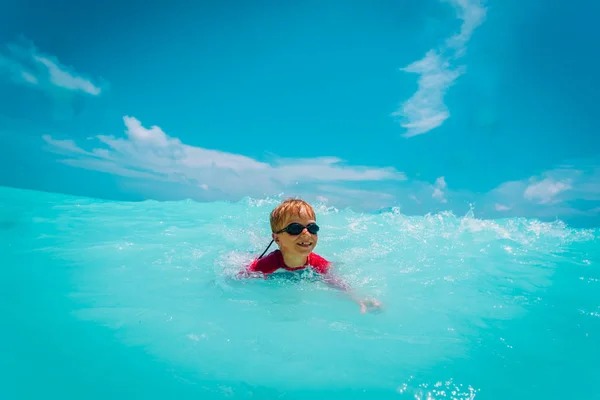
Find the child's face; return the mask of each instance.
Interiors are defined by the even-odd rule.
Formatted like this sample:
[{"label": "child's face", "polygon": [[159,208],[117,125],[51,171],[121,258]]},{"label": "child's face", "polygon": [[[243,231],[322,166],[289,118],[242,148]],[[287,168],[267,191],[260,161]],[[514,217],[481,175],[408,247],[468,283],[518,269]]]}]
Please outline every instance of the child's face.
[{"label": "child's face", "polygon": [[[277,238],[277,243],[281,251],[300,256],[306,256],[312,252],[318,241],[318,235],[312,234],[306,228],[298,235],[292,235],[286,232],[273,235]],[[314,219],[310,218],[306,212],[302,210],[299,215],[293,215],[286,218],[285,222],[281,228],[282,229],[292,223],[298,223],[304,226],[316,222]]]}]

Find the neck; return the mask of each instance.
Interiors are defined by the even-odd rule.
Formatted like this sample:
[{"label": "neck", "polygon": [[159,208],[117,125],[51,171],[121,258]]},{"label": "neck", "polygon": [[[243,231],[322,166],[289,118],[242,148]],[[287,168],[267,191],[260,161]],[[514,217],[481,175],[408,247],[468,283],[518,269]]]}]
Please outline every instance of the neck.
[{"label": "neck", "polygon": [[287,254],[283,254],[282,252],[283,258],[283,260],[286,266],[290,268],[298,268],[303,266],[307,263],[308,259],[308,256],[301,255]]}]

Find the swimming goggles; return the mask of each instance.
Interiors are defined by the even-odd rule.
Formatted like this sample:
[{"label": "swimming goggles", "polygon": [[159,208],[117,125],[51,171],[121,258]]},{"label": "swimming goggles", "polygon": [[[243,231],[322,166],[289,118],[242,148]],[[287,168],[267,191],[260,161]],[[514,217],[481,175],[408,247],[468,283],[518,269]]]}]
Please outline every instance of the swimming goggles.
[{"label": "swimming goggles", "polygon": [[287,226],[281,230],[274,233],[279,233],[286,232],[291,235],[295,236],[301,234],[305,227],[307,229],[309,233],[313,234],[317,234],[319,230],[319,226],[315,223],[310,223],[306,226],[303,225],[298,223],[292,223]]},{"label": "swimming goggles", "polygon": [[[281,233],[285,232],[291,235],[296,236],[302,233],[305,228],[307,229],[309,233],[313,234],[317,234],[320,228],[316,223],[310,223],[305,226],[299,223],[292,223],[280,230],[273,233]],[[263,252],[258,258],[262,258],[274,241],[272,239],[270,243],[267,247]]]}]

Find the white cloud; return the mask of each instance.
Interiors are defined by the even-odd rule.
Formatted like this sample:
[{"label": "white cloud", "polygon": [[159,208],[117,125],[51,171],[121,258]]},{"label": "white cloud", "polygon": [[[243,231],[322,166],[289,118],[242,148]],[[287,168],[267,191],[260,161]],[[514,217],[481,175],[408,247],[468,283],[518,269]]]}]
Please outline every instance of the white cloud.
[{"label": "white cloud", "polygon": [[[589,215],[596,216],[594,210],[600,203],[600,159],[580,159],[568,165],[563,165],[545,171],[538,175],[528,177],[524,179],[505,182],[494,189],[479,196],[476,201],[480,210],[484,210],[487,216],[523,216],[535,218],[561,218],[565,219],[576,216]],[[476,197],[473,192],[470,197]]]},{"label": "white cloud", "polygon": [[403,136],[408,138],[425,133],[440,126],[449,118],[450,114],[444,102],[446,91],[453,85],[457,78],[466,72],[465,66],[452,67],[451,62],[463,56],[466,51],[466,45],[475,29],[484,21],[486,14],[486,9],[481,5],[479,0],[442,0],[450,3],[456,8],[458,18],[462,20],[460,32],[445,41],[445,45],[438,50],[432,49],[427,52],[424,58],[409,65],[401,70],[406,72],[419,74],[418,91],[410,98],[392,115],[401,118],[401,127],[408,129]]},{"label": "white cloud", "polygon": [[422,202],[413,194],[412,194],[408,197],[413,200],[418,204],[422,204]]},{"label": "white cloud", "polygon": [[57,88],[73,92],[82,92],[93,96],[97,96],[102,92],[102,88],[88,79],[80,75],[72,69],[61,64],[57,58],[39,53],[33,44],[29,43],[21,44],[12,43],[5,46],[8,50],[7,54],[0,53],[0,77],[4,76],[10,79],[15,83],[32,86],[42,90],[56,90]]},{"label": "white cloud", "polygon": [[77,146],[73,140],[57,140],[53,139],[50,135],[43,135],[42,138],[48,145],[50,145],[55,152],[62,152],[65,154],[90,154]]},{"label": "white cloud", "polygon": [[445,92],[462,72],[461,70],[452,71],[448,62],[434,50],[430,50],[424,58],[402,69],[403,71],[420,74],[418,91],[402,105],[402,109],[394,112],[392,116],[400,116],[405,118],[405,122],[401,122],[401,126],[407,129],[404,137],[410,137],[425,133],[432,129],[441,126],[445,120],[450,116],[443,100]]},{"label": "white cloud", "polygon": [[251,196],[261,196],[275,193],[300,183],[321,183],[326,182],[333,183],[367,181],[401,181],[407,179],[404,174],[392,168],[380,168],[345,165],[342,160],[334,157],[324,157],[309,159],[286,159],[276,158],[270,163],[259,161],[246,156],[192,146],[182,143],[179,139],[169,136],[158,126],[145,127],[134,117],[125,116],[123,120],[126,128],[124,138],[102,135],[95,137],[103,147],[97,147],[90,150],[83,149],[71,140],[57,140],[48,135],[43,136],[49,151],[71,157],[60,161],[74,167],[96,170],[127,177],[146,179],[165,182],[175,182],[201,189],[199,196],[206,191],[218,191],[230,197]]},{"label": "white cloud", "polygon": [[[364,201],[371,201],[375,203],[381,203],[386,201],[395,200],[395,196],[393,194],[383,191],[371,190],[346,187],[342,187],[330,185],[320,185],[315,187],[316,191],[325,193],[325,192],[329,194],[329,201],[336,198],[336,194],[340,198],[346,198],[354,200],[360,197],[364,203]],[[323,199],[323,196],[315,196]],[[335,203],[339,205],[339,202]]]},{"label": "white cloud", "polygon": [[124,135],[120,137],[99,135],[79,143],[72,140],[60,140],[48,135],[42,136],[47,149],[59,155],[58,161],[72,167],[97,171],[128,178],[116,180],[124,192],[158,200],[175,200],[183,198],[211,201],[229,200],[236,201],[246,196],[258,198],[287,195],[299,195],[310,201],[320,201],[337,208],[350,207],[358,211],[370,211],[399,206],[403,213],[411,215],[449,210],[458,215],[465,215],[472,203],[476,217],[514,217],[521,216],[546,219],[560,218],[568,222],[569,218],[600,217],[600,160],[579,160],[520,180],[508,181],[485,193],[449,189],[445,176],[439,176],[433,183],[419,180],[408,180],[404,174],[394,169],[348,165],[335,157],[323,157],[299,159],[286,159],[270,156],[267,161],[230,153],[190,146],[167,134],[158,126],[145,127],[135,117],[124,117]]},{"label": "white cloud", "polygon": [[510,210],[510,207],[507,206],[499,203],[496,203],[495,206],[495,210],[498,211],[506,211]]},{"label": "white cloud", "polygon": [[444,189],[446,189],[447,185],[443,176],[438,178],[437,178],[435,183],[433,187],[433,190],[432,197],[443,203],[447,203],[447,199],[445,197]]},{"label": "white cloud", "polygon": [[[338,208],[350,207],[358,211],[370,211],[398,207],[407,215],[421,215],[432,212],[452,211],[457,215],[464,215],[472,205],[477,218],[513,217],[528,217],[549,220],[557,218],[565,220],[600,217],[600,160],[578,160],[571,165],[550,169],[538,175],[506,182],[485,193],[449,189],[445,176],[440,176],[432,183],[419,180],[408,180],[404,174],[392,168],[376,168],[347,165],[334,157],[320,157],[312,159],[283,159],[271,156],[267,162],[236,154],[190,146],[168,135],[157,126],[145,127],[134,117],[124,117],[125,135],[119,138],[111,136],[97,136],[81,142],[86,148],[71,140],[60,140],[48,135],[43,136],[47,149],[59,155],[59,162],[74,167],[97,171],[128,178],[116,181],[125,193],[160,200],[175,200],[186,198],[209,201],[237,201],[247,196],[257,198],[297,195]],[[94,140],[98,144],[87,148]]]},{"label": "white cloud", "polygon": [[486,8],[481,5],[482,1],[478,0],[442,0],[442,1],[451,3],[457,10],[457,17],[463,22],[459,33],[453,36],[446,41],[447,46],[456,50],[455,58],[464,55],[464,53],[466,44],[470,39],[474,30],[484,22],[487,13]]},{"label": "white cloud", "polygon": [[50,80],[54,85],[75,91],[79,90],[95,96],[100,94],[101,89],[93,84],[92,82],[80,76],[75,76],[64,69],[65,67],[60,66],[48,58],[40,56],[35,56],[34,59],[46,67],[50,76]]},{"label": "white cloud", "polygon": [[38,78],[35,77],[35,76],[28,72],[23,70],[21,73],[22,78],[27,82],[34,84],[34,85],[39,83]]},{"label": "white cloud", "polygon": [[562,192],[571,189],[571,180],[557,181],[551,178],[546,178],[544,180],[530,184],[524,191],[524,197],[529,200],[533,201],[537,201],[541,204],[546,204],[552,202],[557,195]]}]

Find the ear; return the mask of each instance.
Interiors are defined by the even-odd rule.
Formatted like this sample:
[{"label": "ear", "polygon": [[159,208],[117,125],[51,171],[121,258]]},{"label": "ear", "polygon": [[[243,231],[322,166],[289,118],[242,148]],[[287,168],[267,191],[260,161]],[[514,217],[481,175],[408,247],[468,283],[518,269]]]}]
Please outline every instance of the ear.
[{"label": "ear", "polygon": [[277,243],[279,242],[279,238],[277,234],[273,233],[272,234],[272,239],[275,240],[273,241]]}]

